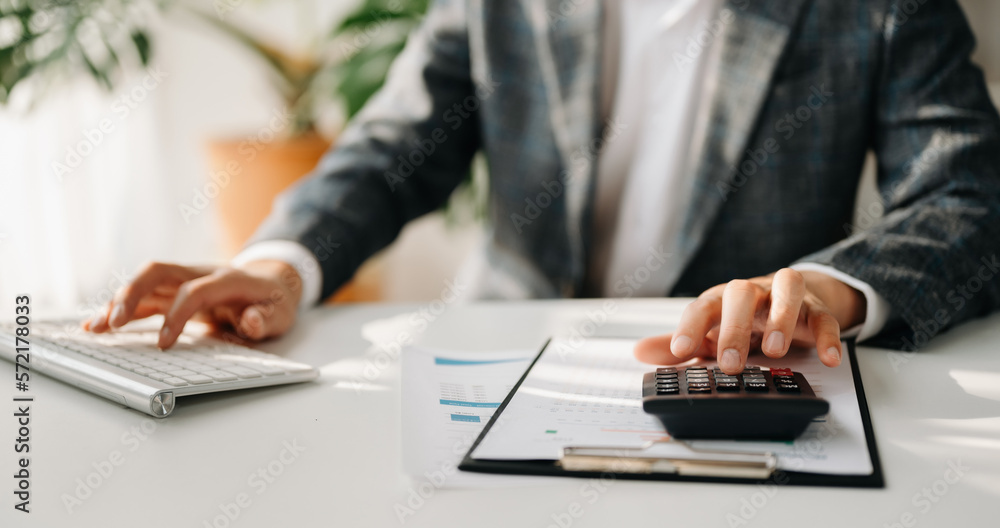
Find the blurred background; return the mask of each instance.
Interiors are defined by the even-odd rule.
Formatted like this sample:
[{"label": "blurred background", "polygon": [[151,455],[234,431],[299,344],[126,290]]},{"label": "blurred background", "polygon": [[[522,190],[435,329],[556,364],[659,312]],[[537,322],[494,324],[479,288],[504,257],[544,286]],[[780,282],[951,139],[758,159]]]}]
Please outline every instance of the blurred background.
[{"label": "blurred background", "polygon": [[[70,316],[89,317],[147,260],[189,263],[222,262],[234,255],[268,210],[275,194],[308,171],[354,113],[381,83],[387,68],[426,9],[428,1],[380,0],[177,0],[0,0],[0,139],[0,299],[28,292],[37,308]],[[409,225],[395,244],[367,264],[335,298],[339,301],[417,301],[434,299],[483,238],[484,171],[482,161],[445,209]],[[1000,3],[995,0],[961,0],[980,42],[974,59],[986,71],[994,101],[1000,101]],[[859,226],[881,214],[869,162],[858,204]],[[32,46],[14,45],[29,35]]]}]

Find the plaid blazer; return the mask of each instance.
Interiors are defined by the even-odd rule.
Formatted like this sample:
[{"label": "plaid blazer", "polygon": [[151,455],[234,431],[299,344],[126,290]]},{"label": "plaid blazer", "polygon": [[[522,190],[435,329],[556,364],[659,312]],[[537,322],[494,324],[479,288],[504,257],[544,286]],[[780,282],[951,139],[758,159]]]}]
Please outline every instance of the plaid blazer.
[{"label": "plaid blazer", "polygon": [[[1000,238],[1000,124],[981,73],[969,60],[975,40],[955,0],[727,0],[706,46],[721,46],[716,86],[702,98],[709,117],[693,135],[694,158],[682,234],[649,251],[664,263],[657,270],[672,295],[696,295],[710,286],[736,278],[762,275],[801,260],[829,265],[870,284],[892,305],[893,316],[875,342],[891,347],[916,348],[947,327],[993,310],[1000,300],[996,246]],[[488,268],[475,285],[479,297],[569,297],[581,295],[587,265],[596,160],[604,141],[613,141],[614,124],[599,121],[602,3],[594,0],[443,0],[436,1],[392,68],[386,84],[357,117],[311,175],[284,194],[254,239],[294,239],[314,251],[322,267],[324,297],[348,280],[364,260],[393,241],[406,222],[440,207],[468,172],[474,153],[484,152],[490,172],[489,235],[484,254]],[[858,226],[851,225],[862,165],[869,150],[876,155],[882,208]],[[626,282],[615,294],[632,295]]]}]

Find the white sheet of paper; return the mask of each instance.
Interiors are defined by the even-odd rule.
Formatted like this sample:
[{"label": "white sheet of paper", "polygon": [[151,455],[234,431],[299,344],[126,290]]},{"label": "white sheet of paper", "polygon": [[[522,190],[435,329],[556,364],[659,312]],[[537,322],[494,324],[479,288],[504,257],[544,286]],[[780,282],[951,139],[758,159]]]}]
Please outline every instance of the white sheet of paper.
[{"label": "white sheet of paper", "polygon": [[[475,459],[514,460],[557,460],[563,446],[610,447],[638,447],[650,440],[666,438],[666,434],[660,423],[641,409],[641,379],[652,367],[635,360],[632,351],[636,340],[593,338],[576,342],[563,339],[554,340],[532,369],[497,422],[473,453]],[[817,394],[831,402],[831,412],[813,422],[802,436],[791,442],[747,441],[697,441],[690,444],[697,448],[755,452],[770,451],[778,455],[778,468],[785,470],[846,475],[867,475],[873,472],[853,382],[851,366],[847,360],[837,368],[828,368],[819,363],[815,351],[798,350],[777,361],[757,355],[750,362],[761,367],[788,367],[803,374]],[[715,363],[702,362],[711,368]]]},{"label": "white sheet of paper", "polygon": [[537,350],[482,352],[473,353],[435,350],[410,346],[402,353],[402,403],[403,469],[417,480],[426,481],[437,487],[490,487],[535,484],[539,479],[519,476],[478,474],[457,471],[457,466],[476,439],[485,425],[537,354]]}]

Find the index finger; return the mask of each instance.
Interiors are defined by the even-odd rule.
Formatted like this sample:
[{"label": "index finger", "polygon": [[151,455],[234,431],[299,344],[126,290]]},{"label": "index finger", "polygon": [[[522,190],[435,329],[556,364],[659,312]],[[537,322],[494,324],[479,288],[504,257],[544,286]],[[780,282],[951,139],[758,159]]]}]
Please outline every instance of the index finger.
[{"label": "index finger", "polygon": [[165,284],[176,285],[190,278],[197,273],[194,269],[176,265],[153,262],[142,267],[136,277],[128,284],[122,287],[116,294],[109,307],[109,314],[106,323],[111,327],[120,327],[132,320],[140,301],[153,292],[157,287]]},{"label": "index finger", "polygon": [[270,293],[268,284],[243,273],[227,272],[207,275],[184,283],[179,289],[173,304],[165,316],[164,323],[160,333],[157,346],[162,349],[168,348],[174,344],[190,318],[200,310],[225,303],[244,303],[249,304],[268,297]]}]

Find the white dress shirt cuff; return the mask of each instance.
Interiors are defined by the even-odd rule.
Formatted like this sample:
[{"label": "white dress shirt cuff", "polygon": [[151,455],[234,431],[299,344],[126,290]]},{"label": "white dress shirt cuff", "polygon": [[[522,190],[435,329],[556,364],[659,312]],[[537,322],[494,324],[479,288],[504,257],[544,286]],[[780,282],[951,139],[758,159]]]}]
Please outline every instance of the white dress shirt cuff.
[{"label": "white dress shirt cuff", "polygon": [[300,311],[308,309],[318,302],[321,294],[322,282],[322,277],[319,264],[315,256],[304,246],[296,242],[285,240],[269,240],[252,244],[246,248],[232,259],[231,265],[237,267],[256,260],[275,260],[284,262],[295,268],[299,275],[302,283],[302,294],[298,307]]},{"label": "white dress shirt cuff", "polygon": [[877,334],[885,325],[890,315],[891,305],[868,284],[832,267],[815,263],[807,263],[792,264],[791,268],[800,271],[813,271],[821,273],[840,281],[859,291],[865,296],[867,304],[865,321],[861,324],[841,332],[842,337],[854,337],[860,342]]}]

